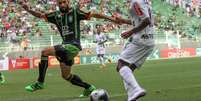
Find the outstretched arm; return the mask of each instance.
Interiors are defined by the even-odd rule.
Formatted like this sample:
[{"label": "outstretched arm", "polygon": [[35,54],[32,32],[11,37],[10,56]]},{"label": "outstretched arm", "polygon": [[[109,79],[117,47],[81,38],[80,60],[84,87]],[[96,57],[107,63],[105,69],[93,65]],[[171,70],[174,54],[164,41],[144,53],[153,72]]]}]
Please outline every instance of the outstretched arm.
[{"label": "outstretched arm", "polygon": [[129,23],[129,20],[127,21],[123,19],[119,18],[112,17],[108,16],[98,13],[92,12],[94,11],[88,12],[87,13],[81,10],[78,10],[80,15],[81,16],[83,20],[88,20],[93,17],[96,18],[100,19],[104,19],[120,24],[131,24],[131,20]]},{"label": "outstretched arm", "polygon": [[100,19],[106,19],[112,21],[116,22],[115,21],[115,19],[111,17],[107,16],[106,16],[102,14],[91,12],[89,16],[91,18],[92,17]]},{"label": "outstretched arm", "polygon": [[131,20],[123,19],[118,17],[112,18],[114,17],[107,16],[102,14],[96,13],[91,12],[90,17],[92,17],[96,18],[109,20],[116,23],[123,24],[127,24],[132,25],[132,21]]},{"label": "outstretched arm", "polygon": [[122,23],[123,24],[125,24],[132,25],[132,21],[128,19],[125,19],[117,17],[115,19]]},{"label": "outstretched arm", "polygon": [[121,22],[120,22],[116,19],[112,17],[101,14],[92,12],[89,14],[89,18],[93,17],[96,18],[100,19],[104,19],[117,23],[121,24]]},{"label": "outstretched arm", "polygon": [[23,8],[28,12],[34,16],[40,18],[44,18],[45,14],[46,13],[44,13],[37,11],[32,10],[31,7],[26,4],[24,0],[19,0],[18,3],[19,4],[23,7],[21,8]]}]

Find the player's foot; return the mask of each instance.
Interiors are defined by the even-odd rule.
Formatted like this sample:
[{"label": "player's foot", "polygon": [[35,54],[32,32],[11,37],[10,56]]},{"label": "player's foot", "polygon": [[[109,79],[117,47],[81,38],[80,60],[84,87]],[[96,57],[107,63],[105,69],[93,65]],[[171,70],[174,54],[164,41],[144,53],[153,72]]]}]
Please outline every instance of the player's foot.
[{"label": "player's foot", "polygon": [[132,100],[130,101],[136,101],[140,98],[146,95],[146,91],[143,89],[139,89],[141,90],[136,91],[134,95],[133,96]]},{"label": "player's foot", "polygon": [[39,82],[35,82],[37,83],[31,84],[25,87],[26,90],[30,92],[34,92],[34,91],[43,89],[44,88],[44,84]]},{"label": "player's foot", "polygon": [[112,63],[112,60],[111,59],[107,59],[108,63]]},{"label": "player's foot", "polygon": [[91,87],[87,89],[84,89],[83,93],[78,97],[88,97],[91,93],[92,92],[97,89],[96,88],[96,87],[92,85],[91,86]]},{"label": "player's foot", "polygon": [[5,78],[2,74],[0,77],[0,84],[4,84],[5,82]]}]

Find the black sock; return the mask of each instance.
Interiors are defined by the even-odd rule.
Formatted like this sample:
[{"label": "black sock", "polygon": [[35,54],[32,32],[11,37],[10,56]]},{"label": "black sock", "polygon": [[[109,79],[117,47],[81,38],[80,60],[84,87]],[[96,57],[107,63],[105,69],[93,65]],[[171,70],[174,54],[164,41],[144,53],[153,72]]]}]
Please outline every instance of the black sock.
[{"label": "black sock", "polygon": [[86,89],[89,89],[87,88],[91,87],[91,85],[87,83],[83,82],[79,76],[75,75],[72,74],[70,78],[69,76],[70,79],[68,80],[74,85],[82,87]]},{"label": "black sock", "polygon": [[0,71],[0,80],[4,79],[2,77],[2,75],[3,75]]},{"label": "black sock", "polygon": [[2,78],[1,77],[2,73],[0,71],[0,81]]},{"label": "black sock", "polygon": [[43,83],[45,78],[46,72],[48,65],[48,56],[41,56],[41,60],[39,64],[39,73],[38,82],[39,82]]}]

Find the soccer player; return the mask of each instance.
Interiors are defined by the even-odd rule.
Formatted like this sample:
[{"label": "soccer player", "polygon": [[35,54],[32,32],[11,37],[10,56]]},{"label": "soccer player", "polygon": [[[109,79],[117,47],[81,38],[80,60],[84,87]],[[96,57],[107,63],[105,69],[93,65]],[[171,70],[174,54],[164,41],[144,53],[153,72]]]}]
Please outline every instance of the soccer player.
[{"label": "soccer player", "polygon": [[31,9],[31,7],[25,3],[26,2],[22,0],[18,2],[25,10],[34,16],[40,18],[45,19],[46,21],[56,25],[57,29],[58,29],[63,40],[62,44],[48,47],[48,48],[42,50],[41,55],[41,60],[39,64],[39,76],[37,82],[34,83],[25,87],[26,90],[31,92],[45,88],[44,87],[44,81],[46,72],[48,65],[48,56],[56,56],[56,57],[60,63],[61,72],[64,79],[70,82],[74,85],[84,88],[84,90],[80,97],[87,96],[94,90],[97,89],[92,85],[84,81],[77,75],[71,73],[71,67],[74,63],[74,58],[78,53],[81,49],[80,40],[80,21],[90,19],[91,17],[100,18],[106,19],[115,21],[110,17],[109,17],[99,14],[93,12],[89,12],[87,13],[81,10],[77,7],[70,7],[70,0],[57,0],[57,4],[59,8],[59,11],[55,11],[51,13],[47,14]]},{"label": "soccer player", "polygon": [[95,38],[96,40],[94,41],[98,44],[96,46],[96,50],[97,56],[99,61],[102,66],[99,67],[104,68],[106,66],[105,63],[104,59],[105,57],[104,58],[105,50],[105,44],[103,43],[107,42],[107,38],[106,37],[102,32],[102,27],[100,25],[96,25],[96,29],[97,29]]},{"label": "soccer player", "polygon": [[136,80],[134,74],[133,76],[133,71],[138,68],[140,68],[150,54],[153,50],[155,45],[154,40],[153,33],[154,35],[153,29],[154,31],[153,24],[153,19],[151,9],[151,7],[146,0],[131,0],[130,4],[131,12],[131,19],[133,20],[129,20],[118,18],[119,22],[132,25],[132,28],[131,28],[126,31],[121,33],[121,37],[128,40],[123,50],[120,55],[118,62],[117,70],[122,78],[123,80],[124,86],[127,92],[128,97],[128,101],[137,101],[140,97],[145,96],[146,92],[138,83]]},{"label": "soccer player", "polygon": [[0,72],[0,84],[4,84],[5,83],[5,79],[3,74]]}]

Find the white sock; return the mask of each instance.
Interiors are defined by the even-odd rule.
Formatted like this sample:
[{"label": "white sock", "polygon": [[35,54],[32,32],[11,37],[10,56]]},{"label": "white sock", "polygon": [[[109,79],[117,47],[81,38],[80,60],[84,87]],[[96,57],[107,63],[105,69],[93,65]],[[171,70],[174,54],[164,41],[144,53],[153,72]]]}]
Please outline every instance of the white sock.
[{"label": "white sock", "polygon": [[102,62],[101,57],[98,57],[99,62],[101,65]]},{"label": "white sock", "polygon": [[124,86],[127,93],[128,99],[128,101],[129,101],[129,100],[132,96],[133,95],[132,90],[132,89],[123,79]]},{"label": "white sock", "polygon": [[103,57],[100,57],[101,64],[104,65],[105,65],[104,62],[104,61]]},{"label": "white sock", "polygon": [[135,92],[135,90],[140,89],[141,89],[141,88],[135,78],[133,74],[131,69],[127,66],[123,66],[120,70],[119,72],[121,76],[123,79],[124,85],[127,92],[128,98],[129,99],[132,97]]}]

